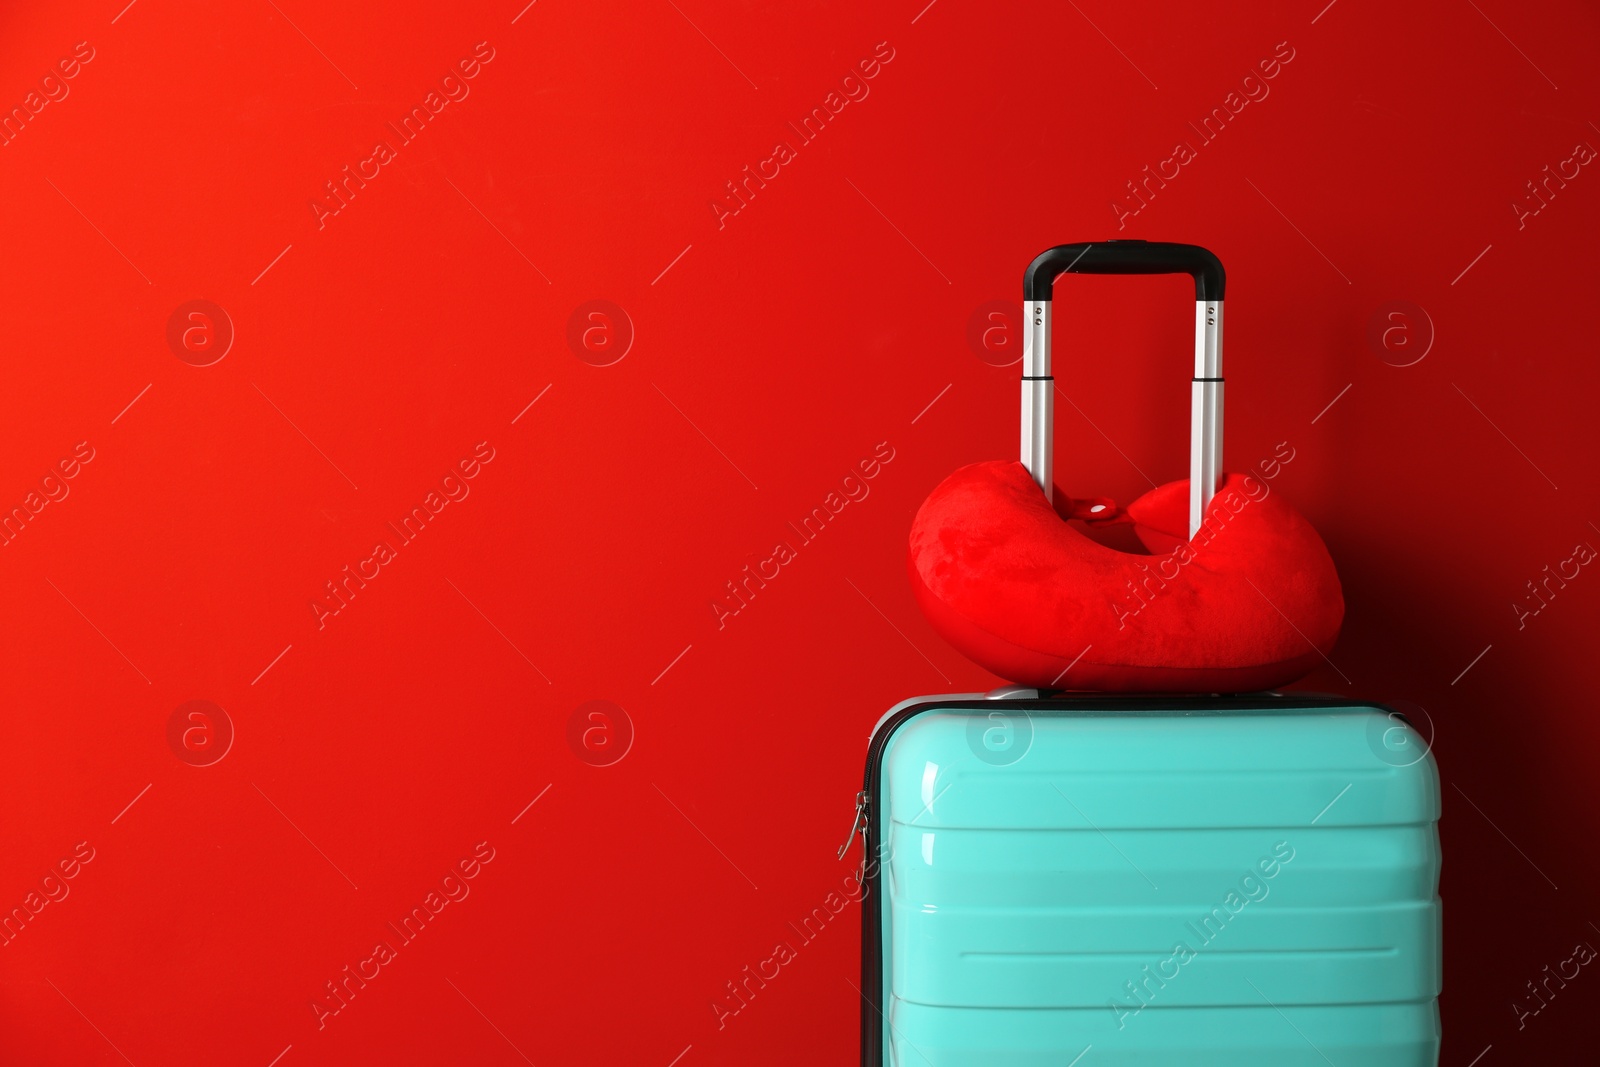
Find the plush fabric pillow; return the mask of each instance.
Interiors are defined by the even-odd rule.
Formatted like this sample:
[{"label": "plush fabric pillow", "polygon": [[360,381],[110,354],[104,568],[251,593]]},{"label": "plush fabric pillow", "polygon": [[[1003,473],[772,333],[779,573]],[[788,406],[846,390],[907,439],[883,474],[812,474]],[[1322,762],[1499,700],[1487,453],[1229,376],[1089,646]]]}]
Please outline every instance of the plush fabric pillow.
[{"label": "plush fabric pillow", "polygon": [[[1208,509],[1206,524],[1191,542],[1187,534],[1188,481],[1171,482],[1143,496],[1115,518],[1131,522],[1148,555],[1109,548],[1062,519],[1019,461],[992,461],[958,469],[933,491],[913,521],[908,562],[911,581],[921,609],[944,638],[978,664],[1016,683],[1044,688],[1129,691],[1240,692],[1278,687],[1304,675],[1334,645],[1343,619],[1343,600],[1335,567],[1319,535],[1266,480],[1230,473]],[[1092,510],[1058,496],[1058,506],[1064,514],[1086,515]]]}]

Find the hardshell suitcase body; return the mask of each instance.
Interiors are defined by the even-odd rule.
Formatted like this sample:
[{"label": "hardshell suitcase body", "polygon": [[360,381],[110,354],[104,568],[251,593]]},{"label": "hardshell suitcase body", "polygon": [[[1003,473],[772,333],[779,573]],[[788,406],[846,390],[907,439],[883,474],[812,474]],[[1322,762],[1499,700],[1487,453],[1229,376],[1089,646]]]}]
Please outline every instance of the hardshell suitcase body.
[{"label": "hardshell suitcase body", "polygon": [[869,1067],[1114,1067],[1267,1063],[1280,1067],[1419,1067],[1438,1063],[1441,928],[1438,776],[1426,743],[1400,716],[1374,704],[1294,695],[1187,698],[1092,696],[1045,698],[1030,689],[921,699],[894,708],[874,730],[856,822],[865,837],[862,1062]]}]

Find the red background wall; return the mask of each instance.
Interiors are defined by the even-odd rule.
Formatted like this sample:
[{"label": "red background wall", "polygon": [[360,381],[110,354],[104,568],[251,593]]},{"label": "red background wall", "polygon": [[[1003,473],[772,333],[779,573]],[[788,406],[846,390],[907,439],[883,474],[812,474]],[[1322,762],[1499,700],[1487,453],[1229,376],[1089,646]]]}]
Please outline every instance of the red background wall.
[{"label": "red background wall", "polygon": [[[790,927],[843,884],[856,857],[837,863],[869,727],[902,697],[995,685],[940,642],[917,616],[902,573],[905,530],[922,496],[955,465],[1014,452],[1017,367],[968,341],[983,304],[1015,301],[1023,265],[1050,243],[1121,235],[1204,243],[1228,264],[1229,466],[1246,467],[1288,440],[1297,457],[1275,485],[1321,527],[1347,583],[1346,633],[1306,686],[1420,705],[1431,719],[1445,780],[1446,1064],[1569,1062],[1591,1047],[1600,980],[1585,971],[1519,1027],[1514,1001],[1581,942],[1597,943],[1592,671],[1600,579],[1583,572],[1520,629],[1514,605],[1542,570],[1599,541],[1593,301],[1600,179],[1584,168],[1518,225],[1525,183],[1599,141],[1594,11],[1581,3],[977,4],[495,3],[107,2],[5,6],[0,18],[0,106],[30,109],[0,153],[5,388],[0,391],[0,506],[26,510],[0,552],[5,735],[0,757],[0,907],[36,909],[0,949],[0,1041],[6,1062],[36,1064],[843,1063],[856,1054],[856,906],[803,945]],[[1082,279],[1059,290],[1060,478],[1074,492],[1127,498],[1185,471],[1190,298],[1181,279]],[[814,543],[720,628],[712,601],[883,441],[894,457]],[[335,614],[312,602],[430,493],[479,444],[494,457]],[[311,1005],[466,859],[475,876],[336,1013]],[[482,41],[493,55],[409,144],[388,130]],[[1190,129],[1278,49],[1294,55],[1211,144]],[[811,144],[788,130],[876,50],[891,55]],[[713,1001],[784,940],[799,957],[720,1028]],[[1197,155],[1118,230],[1113,201],[1181,140]],[[711,202],[783,139],[796,156],[722,224]],[[397,151],[336,213],[309,205],[383,138]],[[1416,304],[1389,341],[1374,346],[1368,327],[1391,300]],[[610,734],[568,727],[590,700],[614,701]],[[593,299],[619,306],[587,340],[568,321]],[[40,82],[81,41],[94,56],[65,81]],[[194,299],[213,302],[209,319],[168,321]]]}]

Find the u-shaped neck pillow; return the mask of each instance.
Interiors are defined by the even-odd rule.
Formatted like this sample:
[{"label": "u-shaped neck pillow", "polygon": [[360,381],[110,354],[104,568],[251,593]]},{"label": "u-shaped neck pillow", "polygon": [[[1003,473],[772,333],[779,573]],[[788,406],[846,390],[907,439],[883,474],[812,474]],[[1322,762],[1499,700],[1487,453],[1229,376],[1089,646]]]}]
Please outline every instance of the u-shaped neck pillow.
[{"label": "u-shaped neck pillow", "polygon": [[1319,535],[1270,483],[1254,476],[1228,474],[1207,510],[1205,523],[1193,539],[1188,539],[1188,481],[1174,481],[1145,494],[1124,511],[1150,555],[1107,548],[1061,518],[1020,461],[990,461],[962,467],[943,481],[924,502],[912,525],[908,566],[915,597],[932,625],[947,641],[980,665],[1010,681],[1039,688],[1132,691],[1239,692],[1274,688],[1298,679],[1324,658],[1338,636],[1345,610],[1334,562]]}]

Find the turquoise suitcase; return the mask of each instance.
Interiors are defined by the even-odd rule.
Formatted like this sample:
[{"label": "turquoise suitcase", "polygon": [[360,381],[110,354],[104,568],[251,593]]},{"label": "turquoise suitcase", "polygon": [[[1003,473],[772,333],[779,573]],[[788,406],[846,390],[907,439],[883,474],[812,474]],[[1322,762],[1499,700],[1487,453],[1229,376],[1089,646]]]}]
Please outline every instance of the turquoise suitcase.
[{"label": "turquoise suitcase", "polygon": [[1200,1067],[1260,1063],[1281,1067],[1433,1067],[1440,1046],[1441,928],[1438,776],[1426,742],[1397,714],[1374,704],[1298,695],[1191,698],[1050,697],[1015,689],[909,701],[887,714],[873,733],[855,824],[864,836],[862,1063],[868,1067]]}]

